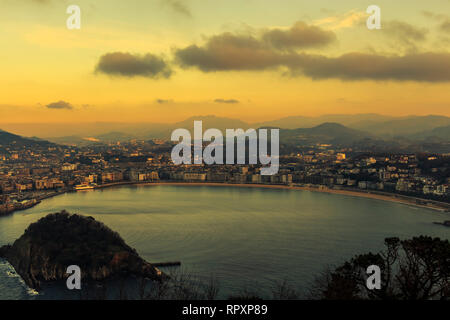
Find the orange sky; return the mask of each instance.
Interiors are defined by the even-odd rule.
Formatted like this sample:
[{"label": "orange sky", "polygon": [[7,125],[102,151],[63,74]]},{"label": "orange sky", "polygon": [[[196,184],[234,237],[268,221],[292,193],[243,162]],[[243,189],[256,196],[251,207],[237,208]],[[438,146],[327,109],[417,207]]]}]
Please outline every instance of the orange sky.
[{"label": "orange sky", "polygon": [[426,2],[380,1],[382,30],[368,30],[366,24],[367,14],[360,1],[346,0],[331,4],[327,1],[306,2],[285,0],[280,1],[222,0],[212,2],[199,0],[116,1],[75,1],[81,9],[81,30],[69,30],[66,26],[68,2],[27,0],[19,1],[0,1],[0,38],[5,45],[1,49],[2,73],[0,80],[0,123],[27,122],[78,122],[82,121],[151,122],[175,122],[191,116],[212,114],[254,122],[294,115],[312,116],[330,113],[377,113],[389,115],[431,114],[450,115],[450,16],[440,12],[450,12],[450,1],[431,0]]}]

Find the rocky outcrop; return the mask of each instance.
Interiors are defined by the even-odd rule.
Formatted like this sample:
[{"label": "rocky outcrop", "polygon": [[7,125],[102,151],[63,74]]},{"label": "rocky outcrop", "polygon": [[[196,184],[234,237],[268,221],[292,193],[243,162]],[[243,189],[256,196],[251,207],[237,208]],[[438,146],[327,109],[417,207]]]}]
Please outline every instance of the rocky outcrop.
[{"label": "rocky outcrop", "polygon": [[11,245],[0,247],[0,257],[7,259],[30,288],[39,289],[42,283],[63,280],[67,278],[66,270],[69,265],[78,265],[81,270],[83,280],[89,280],[100,281],[108,278],[134,275],[151,279],[158,280],[163,276],[159,270],[141,258],[133,248],[129,247],[118,234],[93,218],[69,213],[63,211],[59,213],[50,214],[29,226],[23,235]]}]

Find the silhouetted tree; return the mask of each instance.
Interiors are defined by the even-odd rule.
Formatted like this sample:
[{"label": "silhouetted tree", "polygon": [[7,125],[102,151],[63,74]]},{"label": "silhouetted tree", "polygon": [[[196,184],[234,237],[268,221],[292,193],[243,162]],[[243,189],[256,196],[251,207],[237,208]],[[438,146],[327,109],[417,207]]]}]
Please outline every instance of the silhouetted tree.
[{"label": "silhouetted tree", "polygon": [[[370,253],[358,255],[333,270],[326,270],[316,278],[310,290],[309,298],[336,300],[340,299],[351,300],[356,299],[411,300],[450,299],[450,241],[425,236],[421,236],[402,241],[397,238],[385,238],[386,250],[376,254]],[[380,267],[381,273],[381,289],[368,289],[366,285],[367,276],[366,271],[369,265],[376,265]]]}]

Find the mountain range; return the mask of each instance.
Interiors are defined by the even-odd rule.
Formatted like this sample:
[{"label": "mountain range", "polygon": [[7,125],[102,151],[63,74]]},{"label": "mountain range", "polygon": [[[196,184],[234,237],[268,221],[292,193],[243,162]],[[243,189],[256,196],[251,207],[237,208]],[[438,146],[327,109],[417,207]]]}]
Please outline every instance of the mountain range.
[{"label": "mountain range", "polygon": [[348,145],[360,140],[368,138],[374,138],[373,136],[366,132],[349,128],[337,123],[327,122],[311,128],[284,129],[280,129],[280,142],[287,144],[297,144],[303,142],[306,144],[325,143],[344,145]]},{"label": "mountain range", "polygon": [[[395,117],[372,114],[341,115],[337,114],[314,117],[293,116],[271,121],[255,123],[249,123],[236,119],[213,116],[197,116],[189,118],[183,121],[170,124],[136,123],[106,123],[60,124],[2,124],[2,128],[24,135],[28,134],[37,135],[42,139],[59,144],[82,146],[86,145],[128,141],[132,139],[148,140],[153,139],[170,139],[171,132],[178,128],[185,128],[192,132],[194,120],[202,120],[203,130],[210,128],[216,128],[224,132],[228,128],[280,128],[280,138],[282,142],[293,143],[319,143],[348,144],[364,139],[406,141],[419,141],[450,142],[450,118],[436,115],[420,116]],[[0,136],[0,143],[17,139],[18,135],[4,137]],[[24,138],[35,142],[42,141],[35,138]]]}]

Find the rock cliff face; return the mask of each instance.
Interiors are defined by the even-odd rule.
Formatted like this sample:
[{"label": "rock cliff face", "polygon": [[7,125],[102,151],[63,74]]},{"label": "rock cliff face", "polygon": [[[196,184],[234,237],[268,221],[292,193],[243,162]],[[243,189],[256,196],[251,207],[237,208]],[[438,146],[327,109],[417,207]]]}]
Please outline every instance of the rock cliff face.
[{"label": "rock cliff face", "polygon": [[141,258],[134,249],[128,246],[121,237],[106,226],[92,218],[68,213],[64,211],[58,213],[50,214],[29,226],[23,235],[11,245],[0,247],[0,257],[5,258],[15,269],[18,274],[22,277],[29,287],[39,289],[41,284],[45,282],[59,281],[67,279],[66,268],[71,265],[76,265],[80,267],[82,280],[93,280],[97,281],[116,276],[125,276],[134,275],[156,280],[160,279],[163,275],[159,270]]}]

